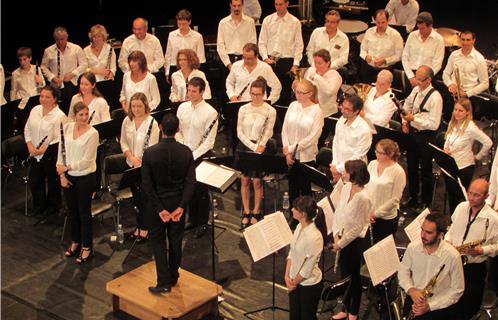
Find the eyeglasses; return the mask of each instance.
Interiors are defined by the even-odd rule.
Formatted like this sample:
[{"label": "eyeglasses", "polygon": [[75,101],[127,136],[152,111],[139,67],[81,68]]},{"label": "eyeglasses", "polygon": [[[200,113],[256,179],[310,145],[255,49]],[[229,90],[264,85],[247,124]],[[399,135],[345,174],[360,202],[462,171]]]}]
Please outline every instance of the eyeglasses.
[{"label": "eyeglasses", "polygon": [[375,152],[377,154],[384,155],[388,154],[382,151],[380,151],[376,149]]},{"label": "eyeglasses", "polygon": [[303,95],[310,93],[312,91],[305,91],[307,92],[300,91],[296,91],[296,94]]},{"label": "eyeglasses", "polygon": [[429,80],[429,77],[425,77],[427,78],[421,79],[416,78],[417,81],[419,82],[423,82],[427,80],[428,78]]},{"label": "eyeglasses", "polygon": [[258,97],[259,96],[263,96],[263,93],[256,93],[250,92],[250,95],[253,96]]}]

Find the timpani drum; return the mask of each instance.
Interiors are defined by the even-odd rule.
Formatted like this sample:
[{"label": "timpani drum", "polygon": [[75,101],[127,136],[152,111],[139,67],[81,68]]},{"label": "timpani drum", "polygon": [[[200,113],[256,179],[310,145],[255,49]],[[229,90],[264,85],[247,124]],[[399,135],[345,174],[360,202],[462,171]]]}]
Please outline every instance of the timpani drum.
[{"label": "timpani drum", "polygon": [[350,20],[344,19],[340,21],[338,25],[338,29],[349,35],[351,34],[352,35],[361,33],[367,30],[368,28],[368,24],[362,21],[358,20]]}]

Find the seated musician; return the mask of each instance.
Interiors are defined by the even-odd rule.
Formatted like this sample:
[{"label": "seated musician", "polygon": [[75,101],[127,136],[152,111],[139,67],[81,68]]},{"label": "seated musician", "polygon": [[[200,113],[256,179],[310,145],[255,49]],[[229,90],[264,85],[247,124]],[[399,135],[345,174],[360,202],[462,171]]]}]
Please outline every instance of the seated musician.
[{"label": "seated musician", "polygon": [[486,282],[487,268],[487,257],[494,256],[498,253],[498,217],[495,212],[485,201],[488,195],[489,184],[486,180],[479,178],[472,182],[467,192],[468,200],[459,204],[452,215],[452,223],[445,238],[450,243],[457,248],[459,252],[463,255],[464,263],[465,290],[460,300],[460,311],[463,312],[464,319],[469,319],[479,311],[482,301]]},{"label": "seated musician", "polygon": [[391,24],[405,26],[407,32],[411,32],[414,28],[416,24],[416,21],[419,10],[419,3],[415,0],[390,0],[387,4],[385,9],[389,14],[391,18],[389,22]]},{"label": "seated musician", "polygon": [[363,115],[364,119],[368,122],[373,130],[373,125],[376,125],[388,128],[389,126],[389,122],[397,108],[391,97],[392,93],[391,86],[393,79],[393,74],[388,70],[381,70],[377,75],[376,85],[368,93],[364,102]]},{"label": "seated musician", "polygon": [[202,78],[206,83],[206,88],[203,95],[203,99],[211,99],[211,90],[209,84],[203,71],[199,70],[200,64],[199,59],[195,51],[191,49],[182,49],[178,51],[176,58],[176,65],[179,69],[173,73],[171,77],[172,86],[171,87],[170,101],[175,102],[184,101],[188,100],[187,93],[187,84],[189,80],[195,77]]},{"label": "seated musician", "polygon": [[456,249],[443,239],[447,226],[444,215],[434,212],[426,216],[421,227],[421,239],[409,244],[399,267],[398,274],[399,284],[407,294],[403,315],[411,314],[420,320],[461,319],[461,315],[457,313],[457,308],[456,304],[464,292],[464,275],[460,255]]}]

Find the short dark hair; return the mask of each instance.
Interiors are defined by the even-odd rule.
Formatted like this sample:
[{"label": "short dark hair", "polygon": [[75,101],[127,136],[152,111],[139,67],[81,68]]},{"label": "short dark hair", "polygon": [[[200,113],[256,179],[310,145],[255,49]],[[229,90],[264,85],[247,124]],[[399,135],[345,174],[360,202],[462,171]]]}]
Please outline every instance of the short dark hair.
[{"label": "short dark hair", "polygon": [[167,112],[163,117],[161,123],[161,129],[163,133],[164,134],[169,137],[174,136],[178,129],[179,125],[179,120],[175,113],[171,112]]},{"label": "short dark hair", "polygon": [[31,57],[32,57],[32,49],[28,47],[21,47],[17,50],[16,55],[18,59],[24,56]]},{"label": "short dark hair", "polygon": [[436,224],[436,228],[438,232],[445,233],[446,233],[448,226],[448,220],[446,216],[439,212],[434,210],[432,210],[426,217],[425,219]]},{"label": "short dark hair", "polygon": [[53,97],[57,100],[59,100],[61,95],[60,89],[57,88],[51,85],[46,85],[46,86],[41,89],[43,90],[50,91]]},{"label": "short dark hair", "polygon": [[198,77],[194,77],[188,81],[188,85],[190,86],[198,87],[202,93],[203,92],[204,92],[206,87],[206,83],[205,82],[202,78]]},{"label": "short dark hair", "polygon": [[319,50],[313,53],[313,57],[320,57],[327,63],[331,62],[331,56],[329,51],[325,49],[319,49]]},{"label": "short dark hair", "polygon": [[348,101],[352,106],[353,108],[353,112],[358,112],[362,110],[363,106],[363,100],[356,94],[350,94],[345,97],[344,101]]},{"label": "short dark hair", "polygon": [[368,183],[370,178],[370,175],[368,171],[367,166],[365,162],[361,160],[349,160],[345,162],[345,170],[349,173],[350,177],[350,183],[358,185],[362,187]]},{"label": "short dark hair", "polygon": [[476,34],[473,32],[469,30],[465,30],[461,32],[460,35],[465,34],[469,34],[471,35],[473,40],[477,39],[476,38]]},{"label": "short dark hair", "polygon": [[243,47],[243,51],[247,52],[251,51],[254,52],[255,56],[257,57],[259,54],[259,50],[258,46],[254,43],[246,43]]},{"label": "short dark hair", "polygon": [[428,26],[432,26],[433,24],[433,18],[431,13],[426,11],[422,12],[417,16],[416,21],[417,24],[424,23]]},{"label": "short dark hair", "polygon": [[192,20],[192,16],[191,12],[185,9],[183,9],[179,11],[176,16],[176,20],[185,20],[190,21]]}]

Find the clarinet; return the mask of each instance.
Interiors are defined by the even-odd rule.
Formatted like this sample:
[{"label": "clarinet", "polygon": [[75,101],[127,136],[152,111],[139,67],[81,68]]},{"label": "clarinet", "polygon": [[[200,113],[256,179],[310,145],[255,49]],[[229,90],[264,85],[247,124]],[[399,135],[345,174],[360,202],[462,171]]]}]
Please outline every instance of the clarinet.
[{"label": "clarinet", "polygon": [[[338,268],[339,264],[340,256],[341,249],[339,249],[336,253],[334,264],[334,273],[337,273]],[[342,236],[344,231],[344,227],[338,235],[339,240]]]},{"label": "clarinet", "polygon": [[143,149],[142,154],[143,156],[143,154],[148,147],[150,139],[152,128],[154,122],[154,118],[153,120],[152,118],[148,128],[144,141]]},{"label": "clarinet", "polygon": [[[35,65],[35,73],[37,76],[40,75],[40,69],[38,65],[38,60]],[[37,81],[36,83],[36,88],[38,95],[41,91],[42,87]]]},{"label": "clarinet", "polygon": [[256,141],[256,142],[258,146],[264,134],[268,120],[269,120],[270,112],[271,111],[269,111],[266,117],[264,122],[259,136],[257,140]]},{"label": "clarinet", "polygon": [[61,121],[60,126],[60,142],[61,152],[63,164],[66,168],[67,166],[67,162],[66,149],[65,140],[63,123]]},{"label": "clarinet", "polygon": [[93,110],[93,111],[89,118],[87,123],[90,124],[93,119],[94,116],[96,112],[96,110]]},{"label": "clarinet", "polygon": [[110,46],[107,62],[106,66],[107,67],[105,68],[110,70],[111,68],[112,50],[113,52],[112,46]]},{"label": "clarinet", "polygon": [[374,244],[373,229],[373,225],[371,222],[369,225],[369,231],[370,243],[372,247]]},{"label": "clarinet", "polygon": [[237,99],[241,99],[243,95],[248,88],[251,83],[250,81],[242,90],[237,97]]},{"label": "clarinet", "polygon": [[[21,162],[21,164],[23,167],[27,167],[34,158],[34,156],[28,156],[26,159]],[[47,135],[43,137],[43,138],[36,147],[36,149],[39,149],[48,138],[48,135]]]},{"label": "clarinet", "polygon": [[210,133],[212,129],[218,120],[220,115],[218,113],[218,116],[212,121],[210,125],[206,130],[201,138],[201,139],[197,145],[193,150],[195,150],[200,147],[205,140],[206,140]]},{"label": "clarinet", "polygon": [[402,109],[402,107],[404,103],[404,99],[400,101],[397,98],[393,92],[392,91],[389,95],[390,99],[391,98],[401,115],[405,115],[406,113],[406,111]]}]

